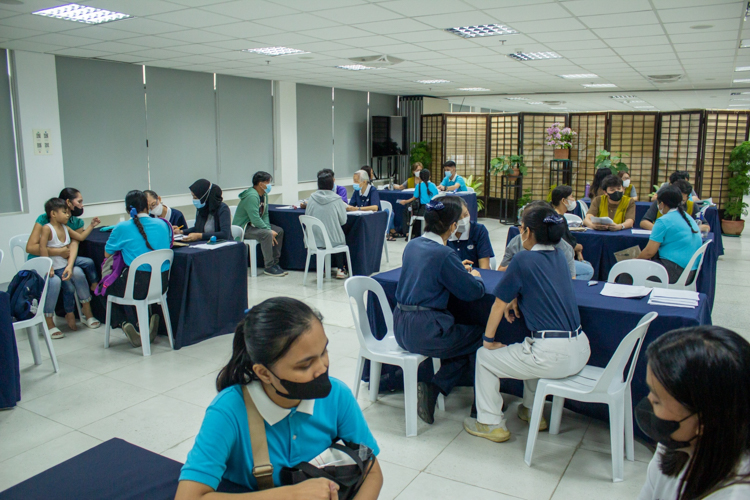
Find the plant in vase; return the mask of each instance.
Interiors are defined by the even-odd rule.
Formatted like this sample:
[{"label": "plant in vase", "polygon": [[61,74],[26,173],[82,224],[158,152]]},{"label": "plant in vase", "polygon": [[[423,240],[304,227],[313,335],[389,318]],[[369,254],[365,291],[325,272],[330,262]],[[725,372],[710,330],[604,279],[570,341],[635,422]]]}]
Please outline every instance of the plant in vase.
[{"label": "plant in vase", "polygon": [[628,167],[622,160],[623,157],[630,156],[626,153],[611,153],[605,150],[600,150],[595,159],[595,167],[597,170],[601,168],[609,168],[615,176],[620,172],[628,172]]},{"label": "plant in vase", "polygon": [[530,187],[523,191],[523,195],[518,199],[517,203],[518,209],[517,218],[517,222],[520,223],[523,213],[525,206],[532,201],[532,190]]},{"label": "plant in vase", "polygon": [[721,222],[722,232],[727,235],[739,236],[742,232],[744,228],[744,221],[741,216],[748,214],[748,204],[744,202],[744,196],[750,194],[750,141],[745,141],[733,149],[727,169],[731,174],[727,182],[728,190],[728,200],[724,207],[724,215]]},{"label": "plant in vase", "polygon": [[572,139],[578,134],[567,127],[562,127],[559,122],[555,122],[550,127],[546,129],[546,136],[545,141],[546,145],[555,147],[554,155],[555,159],[569,159],[570,151],[572,147]]},{"label": "plant in vase", "polygon": [[490,172],[494,175],[500,175],[513,178],[527,174],[527,168],[524,163],[523,159],[523,155],[507,155],[495,158],[490,161]]},{"label": "plant in vase", "polygon": [[430,167],[432,159],[431,155],[427,141],[417,142],[411,143],[409,163],[412,165],[415,163],[420,162],[424,168],[428,169]]}]

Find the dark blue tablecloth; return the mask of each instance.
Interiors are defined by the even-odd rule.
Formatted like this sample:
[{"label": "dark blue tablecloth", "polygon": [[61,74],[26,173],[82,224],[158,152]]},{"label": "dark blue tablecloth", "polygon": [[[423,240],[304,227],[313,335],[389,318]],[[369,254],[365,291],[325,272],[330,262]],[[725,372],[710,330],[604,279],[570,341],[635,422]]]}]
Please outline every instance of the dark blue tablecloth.
[{"label": "dark blue tablecloth", "polygon": [[5,292],[0,292],[0,408],[10,408],[16,406],[16,403],[21,400],[21,392],[18,351],[10,311],[10,296]]},{"label": "dark blue tablecloth", "polygon": [[[709,207],[706,211],[704,215],[706,223],[711,227],[711,230],[714,234],[714,242],[718,252],[718,256],[724,255],[724,250],[721,229],[721,223],[718,211],[716,207]],[[636,212],[635,227],[638,228],[641,221],[651,204],[651,202],[640,202],[636,202]],[[572,213],[583,218],[579,203],[576,207]],[[589,206],[590,204],[590,200],[584,200]]]},{"label": "dark blue tablecloth", "polygon": [[[617,262],[614,253],[638,245],[642,250],[647,244],[650,235],[633,234],[629,229],[615,232],[588,230],[584,232],[574,232],[574,237],[583,247],[583,253],[584,259],[591,263],[594,269],[594,280],[606,281],[610,271]],[[706,294],[710,310],[712,310],[714,300],[716,284],[716,272],[718,257],[718,247],[712,242],[706,249],[704,260],[697,282],[697,291]],[[519,234],[519,228],[514,226],[509,229],[506,245],[515,236]],[[708,238],[713,240],[715,233],[709,233]]]},{"label": "dark blue tablecloth", "polygon": [[[387,212],[378,212],[364,215],[348,215],[347,222],[343,227],[349,249],[354,275],[368,275],[379,272],[383,250],[383,246],[387,224]],[[305,214],[305,209],[279,209],[277,205],[270,205],[269,212],[270,222],[284,229],[284,238],[279,265],[286,270],[304,270],[307,253],[304,243],[302,227],[299,221],[299,216]],[[258,248],[258,267],[262,269],[263,263],[262,254]],[[310,271],[315,271],[315,257],[311,261]]]},{"label": "dark blue tablecloth", "polygon": [[[234,332],[236,325],[243,317],[248,304],[247,285],[247,245],[239,243],[211,250],[188,247],[175,247],[167,297],[176,350],[212,337]],[[104,249],[110,233],[96,230],[80,246],[79,255],[92,258],[99,269],[104,259]],[[92,307],[95,317],[104,322],[106,315],[106,298],[94,296]],[[159,333],[167,335],[162,315]],[[205,243],[197,242],[192,245]]]},{"label": "dark blue tablecloth", "polygon": [[[650,343],[659,336],[674,329],[711,323],[711,315],[705,295],[701,294],[700,306],[694,309],[647,305],[648,298],[636,299],[618,299],[599,295],[604,283],[588,287],[586,281],[573,281],[579,309],[581,324],[589,339],[592,353],[588,364],[603,367],[608,363],[621,341],[647,312],[656,311],[659,315],[651,325],[639,358],[632,384],[632,392],[634,404],[647,395],[648,389],[645,382],[646,370],[645,350]],[[471,302],[465,302],[451,296],[447,307],[459,324],[486,325],[495,298],[492,292],[502,278],[503,272],[480,269],[487,291],[482,299]],[[511,324],[502,319],[495,337],[507,344],[521,342],[529,334],[523,321],[517,321]],[[396,308],[395,293],[401,271],[399,268],[373,276],[383,287],[391,308]],[[571,410],[603,420],[608,420],[608,411],[605,405],[567,401],[566,406]],[[370,302],[368,309],[371,327],[378,338],[382,338],[386,332],[379,306]],[[502,391],[522,396],[522,384],[518,381],[503,380]],[[383,373],[389,372],[384,365]]]},{"label": "dark blue tablecloth", "polygon": [[[397,202],[399,200],[409,199],[413,197],[413,192],[405,192],[396,190],[392,191],[388,190],[380,190],[379,193],[381,201],[386,201],[391,203],[393,207],[394,217],[394,227],[399,232],[404,233],[404,224],[408,225],[408,220],[404,223],[404,217],[405,207]],[[471,221],[476,223],[478,211],[477,198],[475,193],[462,192],[456,194],[462,196],[466,202],[470,213]]]}]

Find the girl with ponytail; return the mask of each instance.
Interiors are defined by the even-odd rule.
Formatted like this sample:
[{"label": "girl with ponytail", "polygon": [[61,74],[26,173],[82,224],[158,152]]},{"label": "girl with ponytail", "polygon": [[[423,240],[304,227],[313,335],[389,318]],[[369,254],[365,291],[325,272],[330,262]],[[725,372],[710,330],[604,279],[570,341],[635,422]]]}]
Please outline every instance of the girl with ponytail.
[{"label": "girl with ponytail", "polygon": [[[683,195],[679,188],[673,185],[660,190],[657,196],[658,208],[662,216],[656,219],[647,245],[638,258],[658,262],[666,268],[670,284],[676,283],[695,253],[703,244],[701,234],[697,223],[687,215],[683,207]],[[686,283],[691,284],[695,277],[695,271],[701,261],[696,260]]]},{"label": "girl with ponytail", "polygon": [[[338,500],[338,483],[325,479],[310,479],[292,486],[282,486],[280,474],[283,467],[293,467],[302,462],[309,462],[328,449],[335,439],[366,446],[378,455],[378,447],[349,388],[339,380],[329,377],[328,340],[323,328],[321,315],[299,300],[277,296],[252,307],[235,330],[231,359],[218,375],[216,384],[219,393],[207,409],[200,431],[182,469],[176,500],[194,500],[207,497],[216,491],[222,481],[234,483],[232,490],[256,492],[260,489],[252,470],[266,464],[253,462],[253,441],[266,439],[272,470],[273,487],[249,498]],[[382,484],[382,474],[376,458],[356,496],[357,500],[377,499]],[[250,435],[245,398],[252,402],[264,421],[265,435]]]},{"label": "girl with ponytail", "polygon": [[[108,287],[107,293],[119,297],[123,296],[130,271],[129,267],[133,260],[143,254],[151,251],[170,248],[172,243],[172,229],[168,222],[162,219],[149,217],[147,197],[142,191],[134,190],[127,193],[125,200],[126,210],[131,219],[119,223],[114,227],[105,247],[105,258],[116,252],[120,252],[126,267],[118,279]],[[133,347],[141,347],[141,338],[138,331],[137,316],[134,307],[113,304],[110,325],[122,328]],[[148,293],[151,271],[147,265],[137,269],[134,284],[134,299],[144,299]],[[158,315],[152,315],[149,322],[150,338],[153,343],[158,330],[159,320]],[[165,262],[161,270],[163,291],[167,290],[169,274],[169,265]]]}]

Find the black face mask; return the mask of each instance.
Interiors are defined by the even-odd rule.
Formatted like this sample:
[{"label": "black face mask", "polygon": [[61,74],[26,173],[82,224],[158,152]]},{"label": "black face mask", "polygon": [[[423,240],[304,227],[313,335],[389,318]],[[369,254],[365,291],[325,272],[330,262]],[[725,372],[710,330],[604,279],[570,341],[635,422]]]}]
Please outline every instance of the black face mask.
[{"label": "black face mask", "polygon": [[282,379],[274,374],[288,394],[284,394],[273,388],[279,396],[289,399],[296,400],[300,400],[321,399],[327,397],[330,393],[332,388],[327,369],[324,373],[310,381],[302,383],[294,382]]},{"label": "black face mask", "polygon": [[611,194],[608,194],[608,197],[613,201],[619,202],[622,198],[624,194],[624,193],[620,191],[617,191]]},{"label": "black face mask", "polygon": [[681,421],[682,422],[694,414],[692,414],[679,421],[664,420],[657,417],[654,412],[652,404],[646,396],[638,404],[634,410],[636,421],[639,427],[644,433],[655,441],[664,445],[667,449],[674,450],[686,448],[690,447],[690,443],[697,435],[692,438],[688,441],[678,441],[671,438],[671,435],[680,428]]},{"label": "black face mask", "polygon": [[83,208],[75,207],[70,210],[72,216],[79,217],[83,214],[84,210]]}]

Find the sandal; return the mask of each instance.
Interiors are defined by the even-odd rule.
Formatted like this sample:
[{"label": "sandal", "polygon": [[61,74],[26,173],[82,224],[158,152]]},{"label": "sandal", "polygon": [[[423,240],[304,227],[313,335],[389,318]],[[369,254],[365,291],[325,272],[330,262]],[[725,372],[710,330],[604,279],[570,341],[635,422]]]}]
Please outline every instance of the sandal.
[{"label": "sandal", "polygon": [[101,324],[96,318],[92,317],[90,318],[86,318],[82,320],[82,323],[89,328],[94,329],[98,329],[101,325]]},{"label": "sandal", "polygon": [[396,238],[391,234],[389,234],[386,239],[388,241],[396,241]]},{"label": "sandal", "polygon": [[52,339],[59,339],[64,338],[64,334],[56,327],[54,328],[49,329],[49,333],[50,333]]},{"label": "sandal", "polygon": [[347,272],[341,269],[338,269],[336,274],[335,277],[337,279],[347,279],[349,276]]}]

